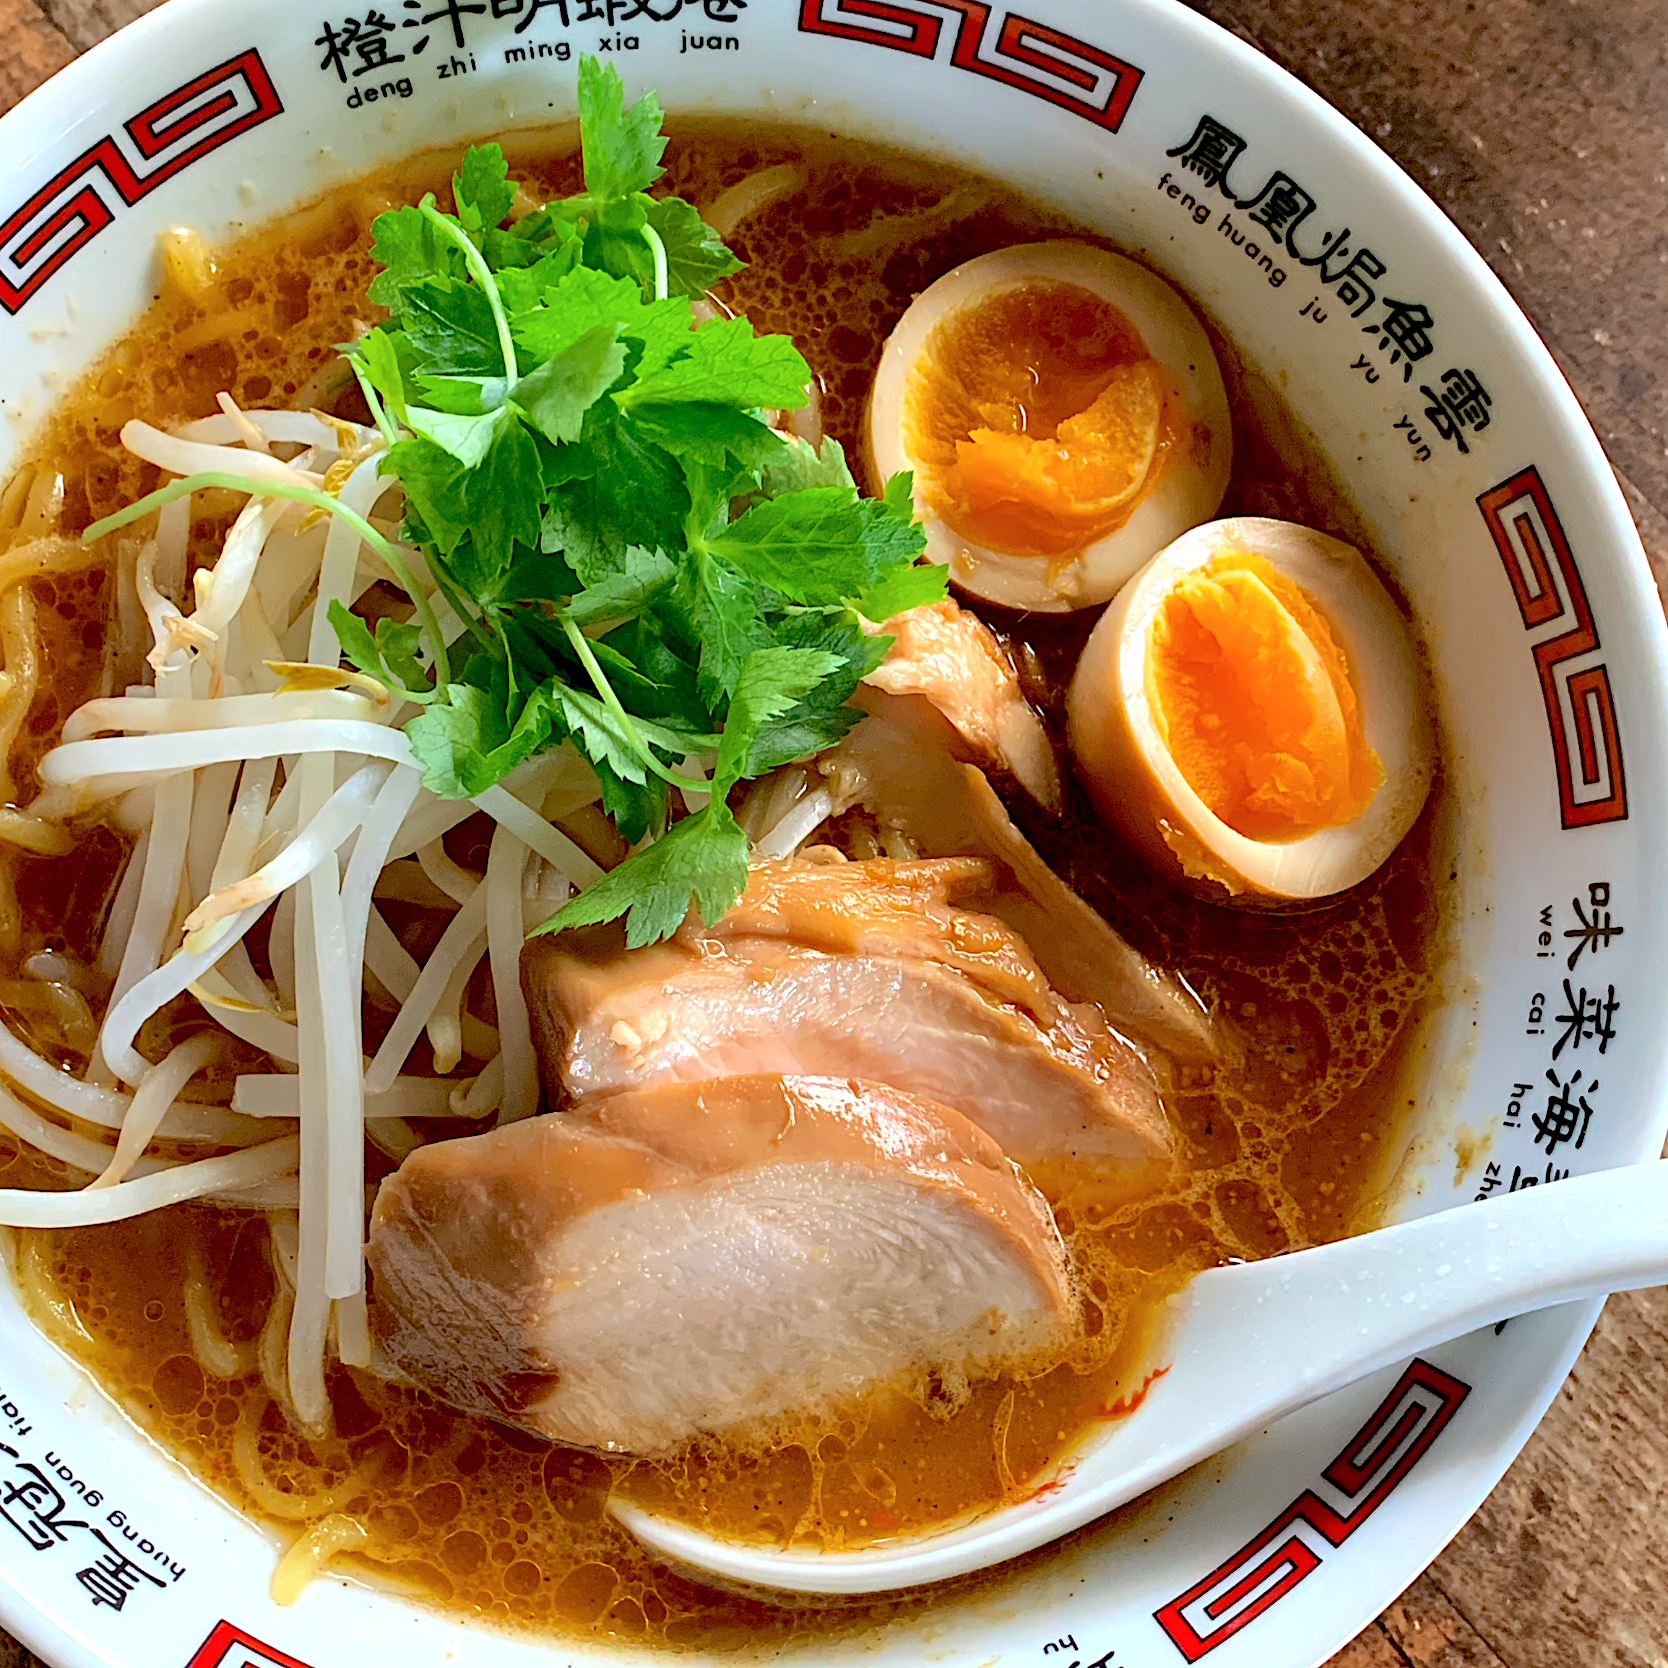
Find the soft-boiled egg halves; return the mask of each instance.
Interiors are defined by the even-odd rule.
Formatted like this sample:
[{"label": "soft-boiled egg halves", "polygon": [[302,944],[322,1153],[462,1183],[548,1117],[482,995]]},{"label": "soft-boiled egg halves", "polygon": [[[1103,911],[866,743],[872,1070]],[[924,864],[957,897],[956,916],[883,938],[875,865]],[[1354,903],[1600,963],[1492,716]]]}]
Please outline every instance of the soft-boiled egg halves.
[{"label": "soft-boiled egg halves", "polygon": [[1408,626],[1376,575],[1355,548],[1311,529],[1280,521],[1241,517],[1200,526],[1173,542],[1124,588],[1090,634],[1068,697],[1069,732],[1079,772],[1095,805],[1160,867],[1237,893],[1296,900],[1327,897],[1360,882],[1380,866],[1413,825],[1429,792],[1433,766],[1432,728]]},{"label": "soft-boiled egg halves", "polygon": [[939,279],[915,300],[887,341],[871,393],[867,435],[870,468],[878,481],[909,468],[932,559],[948,563],[958,585],[997,604],[1018,609],[1065,611],[1104,602],[1164,545],[1217,512],[1231,464],[1231,428],[1222,377],[1206,333],[1184,298],[1137,262],[1088,244],[1064,240],[1012,247],[972,260]]}]

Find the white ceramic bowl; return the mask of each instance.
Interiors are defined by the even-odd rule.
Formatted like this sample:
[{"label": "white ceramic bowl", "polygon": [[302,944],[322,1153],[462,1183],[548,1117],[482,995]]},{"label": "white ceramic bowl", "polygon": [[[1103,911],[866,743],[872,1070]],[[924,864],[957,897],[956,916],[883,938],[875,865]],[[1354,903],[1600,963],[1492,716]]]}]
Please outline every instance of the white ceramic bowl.
[{"label": "white ceramic bowl", "polygon": [[[347,4],[299,10],[287,0],[170,0],[0,119],[0,398],[8,415],[0,474],[56,395],[150,299],[157,231],[185,221],[221,238],[387,159],[569,114],[574,57],[606,40],[632,85],[657,87],[670,110],[767,110],[942,151],[1052,200],[1190,290],[1331,453],[1417,616],[1434,663],[1457,819],[1463,978],[1434,1038],[1418,1137],[1401,1174],[1398,1211],[1411,1215],[1518,1183],[1654,1157],[1663,1145],[1668,1037],[1655,994],[1664,945],[1668,643],[1646,563],[1605,460],[1552,360],[1478,257],[1422,194],[1362,136],[1271,64],[1168,0],[865,0],[420,0],[392,12],[403,63],[357,77],[327,60],[319,26]],[[1579,1306],[1469,1338],[1308,1410],[983,1594],[813,1654],[821,1663],[1111,1664],[1115,1668],[1305,1668],[1324,1660],[1417,1574],[1500,1478],[1554,1394],[1596,1317]],[[251,1668],[395,1660],[410,1668],[618,1660],[612,1654],[501,1637],[344,1582],[321,1580],[287,1611],[267,1599],[272,1546],[133,1431],[78,1369],[40,1340],[0,1289],[0,1501],[28,1465],[66,1497],[61,1541],[13,1506],[0,1516],[0,1621],[61,1668]],[[1614,1040],[1551,1059],[1568,980],[1573,997],[1616,997]],[[1547,1152],[1551,1068],[1593,1108],[1583,1139]],[[123,1602],[82,1573],[105,1555],[94,1528],[132,1562]]]}]

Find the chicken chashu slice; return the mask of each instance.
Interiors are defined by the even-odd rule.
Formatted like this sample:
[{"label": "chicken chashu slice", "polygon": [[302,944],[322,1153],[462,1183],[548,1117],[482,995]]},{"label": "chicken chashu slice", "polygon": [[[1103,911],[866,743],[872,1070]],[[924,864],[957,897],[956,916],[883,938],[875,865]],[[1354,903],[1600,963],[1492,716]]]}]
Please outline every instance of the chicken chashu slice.
[{"label": "chicken chashu slice", "polygon": [[1068,1262],[1048,1207],[988,1137],[957,1112],[878,1084],[763,1075],[621,1093],[573,1114],[558,1113],[418,1149],[379,1187],[369,1236],[373,1333],[392,1363],[447,1401],[563,1443],[631,1453],[664,1453],[697,1436],[826,1404],[931,1368],[984,1369],[1056,1343],[1072,1309]]},{"label": "chicken chashu slice", "polygon": [[[956,758],[1009,773],[1046,809],[1057,812],[1061,804],[1061,784],[1054,752],[1041,719],[1025,697],[1011,660],[989,625],[948,597],[894,616],[877,629],[894,639],[885,659],[863,682],[917,711],[917,716],[937,733],[941,747]],[[926,717],[922,704],[943,722]]]},{"label": "chicken chashu slice", "polygon": [[618,932],[533,939],[523,953],[523,974],[548,1093],[553,1101],[577,1100],[630,1087],[761,1072],[856,1076],[928,1097],[962,1111],[1022,1165],[1075,1156],[1128,1166],[1133,1175],[1168,1160],[1171,1137],[1148,1065],[1091,1004],[1070,1005],[1052,988],[1023,939],[1003,922],[960,901],[992,894],[995,866],[984,858],[846,861],[829,851],[825,861],[796,860],[755,866],[742,896],[713,928],[693,918],[671,942],[628,952]]},{"label": "chicken chashu slice", "polygon": [[860,805],[872,815],[883,834],[921,857],[980,856],[991,860],[998,878],[995,888],[979,907],[1008,924],[1027,944],[1053,987],[1070,1003],[1094,1003],[1120,1031],[1176,1062],[1213,1063],[1238,1045],[1181,979],[1146,960],[1054,872],[1016,826],[983,772],[944,749],[936,720],[925,719],[916,704],[868,687],[859,689],[855,700],[869,715],[813,765],[831,792],[837,814]]}]

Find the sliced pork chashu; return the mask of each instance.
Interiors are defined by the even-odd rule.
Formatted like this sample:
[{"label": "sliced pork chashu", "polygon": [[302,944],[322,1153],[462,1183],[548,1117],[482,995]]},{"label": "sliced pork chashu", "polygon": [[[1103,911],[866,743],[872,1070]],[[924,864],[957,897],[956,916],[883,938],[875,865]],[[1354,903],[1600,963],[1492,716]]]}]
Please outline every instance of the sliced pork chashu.
[{"label": "sliced pork chashu", "polygon": [[623,1093],[589,1106],[418,1149],[379,1189],[370,1236],[373,1330],[392,1363],[448,1401],[565,1443],[630,1452],[661,1453],[701,1434],[822,1404],[927,1368],[990,1365],[1054,1342],[1071,1309],[1067,1259],[1046,1206],[989,1138],[958,1113],[886,1087],[843,1080],[753,1076]]},{"label": "sliced pork chashu", "polygon": [[1075,1155],[1142,1168],[1161,1164],[1170,1154],[1169,1133],[1150,1069],[1093,1006],[1067,1004],[1052,987],[1023,940],[1006,923],[958,901],[991,893],[994,866],[979,857],[938,860],[797,861],[756,866],[742,897],[713,929],[689,926],[672,942],[633,952],[624,949],[618,934],[533,939],[524,953],[523,972],[550,1098],[574,1100],[643,1085],[761,1072],[856,1076],[955,1106],[1024,1165]]}]

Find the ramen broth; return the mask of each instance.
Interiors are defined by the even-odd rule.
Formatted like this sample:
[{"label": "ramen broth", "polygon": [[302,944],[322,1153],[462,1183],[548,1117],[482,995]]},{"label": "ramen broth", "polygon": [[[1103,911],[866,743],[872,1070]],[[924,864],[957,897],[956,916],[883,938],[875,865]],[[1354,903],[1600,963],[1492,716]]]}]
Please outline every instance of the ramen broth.
[{"label": "ramen broth", "polygon": [[[705,1590],[662,1569],[605,1515],[610,1489],[727,1532],[832,1545],[895,1533],[1027,1493],[1051,1459],[1140,1396],[1157,1302],[1198,1270],[1372,1227],[1404,1138],[1422,1017],[1439,993],[1443,885],[1433,808],[1379,873],[1346,895],[1295,914],[1234,910],[1195,900],[1136,870],[1078,800],[1057,823],[1014,792],[1009,807],[1047,859],[1142,952],[1183,976],[1229,1024],[1237,1059],[1214,1074],[1184,1074],[1166,1101],[1179,1140],[1176,1174],[1161,1190],[1132,1199],[1085,1169],[1036,1172],[1075,1262],[1083,1325],[1068,1354],[967,1385],[938,1377],[658,1461],[611,1458],[542,1443],[352,1370],[331,1368],[335,1435],[317,1442],[290,1432],[259,1371],[260,1337],[277,1296],[264,1219],[192,1204],[103,1228],[18,1234],[18,1268],[33,1312],[173,1455],[286,1541],[331,1512],[352,1517],[368,1537],[347,1562],[458,1611],[536,1630],[714,1648],[780,1642],[904,1613],[930,1600],[877,1601],[848,1614],[780,1607]],[[700,206],[753,171],[784,161],[802,166],[808,183],[729,234],[749,268],[720,287],[724,302],[764,331],[790,332],[819,377],[823,422],[853,456],[880,344],[915,293],[959,261],[1047,234],[1088,235],[987,180],[886,149],[752,121],[673,125],[666,184]],[[216,256],[217,270],[177,268],[150,311],[56,415],[36,453],[65,476],[65,526],[75,531],[159,484],[157,472],[121,449],[116,433],[130,416],[162,424],[209,413],[223,388],[245,407],[295,405],[365,416],[334,348],[368,315],[369,221],[385,207],[446,186],[452,155],[370,178]],[[0,1006],[30,1042],[79,1070],[82,1041],[29,1005],[20,963],[43,946],[91,959],[127,845],[119,831],[100,827],[62,860],[9,857],[0,885]],[[1237,463],[1224,513],[1287,516],[1361,542],[1346,501],[1269,390],[1218,343],[1233,398]],[[45,657],[40,692],[10,762],[19,785],[101,675],[112,580],[91,570],[33,583]],[[979,607],[1013,648],[1028,692],[1060,735],[1064,687],[1093,615],[1017,618]],[[534,199],[579,188],[571,142],[511,154]],[[0,1135],[0,1186],[71,1183]],[[238,501],[229,495],[218,522],[200,504],[193,558],[210,562]],[[468,860],[469,824],[451,842]]]}]

